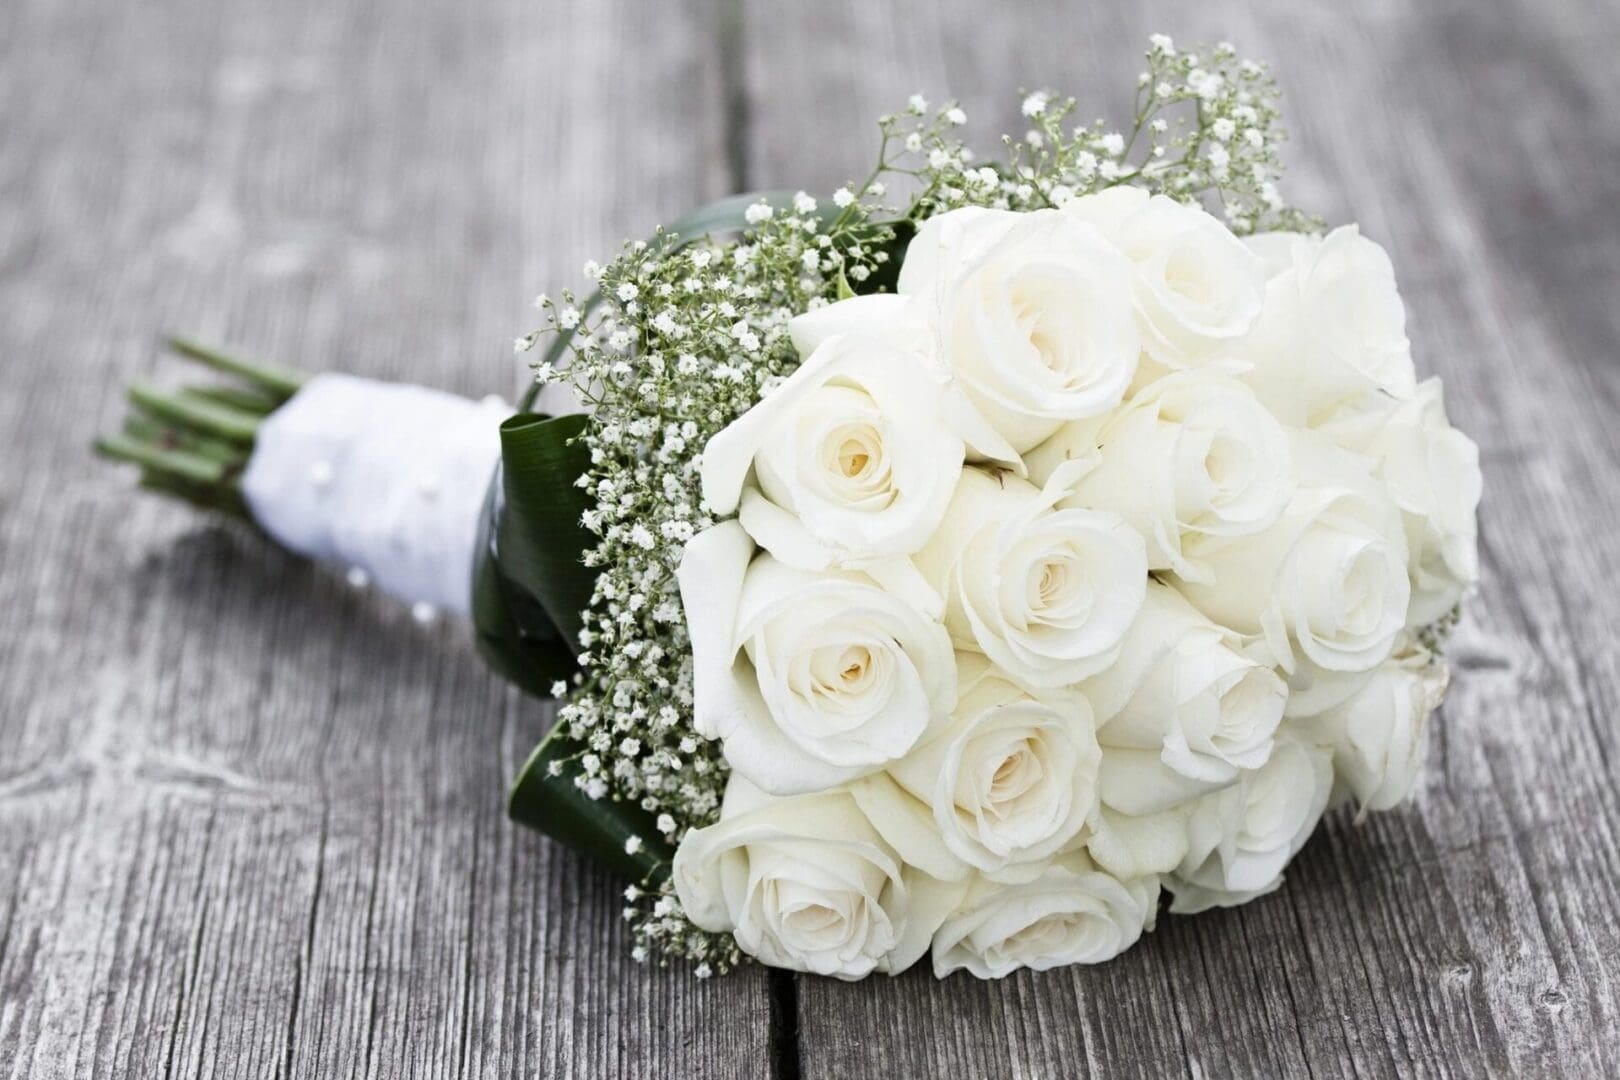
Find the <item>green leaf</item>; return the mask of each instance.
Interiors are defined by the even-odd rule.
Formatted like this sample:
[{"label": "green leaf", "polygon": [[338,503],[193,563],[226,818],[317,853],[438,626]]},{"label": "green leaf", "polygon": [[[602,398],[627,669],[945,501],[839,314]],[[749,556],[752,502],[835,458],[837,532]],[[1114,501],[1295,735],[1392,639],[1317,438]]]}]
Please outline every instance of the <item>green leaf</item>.
[{"label": "green leaf", "polygon": [[539,697],[549,696],[552,684],[571,677],[577,669],[573,653],[537,601],[513,584],[501,571],[496,540],[496,527],[504,498],[500,465],[487,494],[475,556],[471,615],[478,652],[494,670],[526,692]]},{"label": "green leaf", "polygon": [[[610,797],[592,801],[574,780],[582,772],[577,760],[581,747],[566,736],[560,723],[534,750],[510,791],[507,814],[514,820],[537,829],[587,857],[632,880],[656,879],[666,873],[673,853],[657,829],[653,816],[636,804]],[[626,843],[633,837],[639,838],[641,847],[634,855],[626,850]],[[564,762],[559,775],[551,774],[552,762]]]},{"label": "green leaf", "polygon": [[596,572],[582,564],[583,553],[597,542],[581,521],[591,502],[577,482],[589,467],[588,452],[579,438],[589,420],[583,413],[554,418],[540,414],[518,414],[501,425],[503,502],[496,526],[495,539],[501,573],[516,587],[535,599],[570,646],[574,648],[594,589]]},{"label": "green leaf", "polygon": [[[589,419],[582,415],[554,417],[522,412],[501,425],[502,459],[487,496],[475,567],[472,612],[480,651],[493,668],[530,693],[547,696],[552,683],[575,673],[578,633],[594,587],[595,572],[583,565],[582,555],[596,540],[580,522],[589,501],[576,482],[589,466],[588,452],[578,438]],[[575,782],[581,748],[556,727],[533,753],[511,788],[507,810],[514,820],[540,830],[586,856],[638,881],[656,873],[671,857],[651,815],[633,803],[590,799]],[[635,836],[643,846],[633,855],[625,846]],[[551,773],[553,761],[562,763],[559,774]]]},{"label": "green leaf", "polygon": [[583,553],[596,542],[580,521],[589,501],[576,482],[589,466],[588,452],[578,438],[588,419],[582,415],[556,417],[521,412],[507,420],[501,427],[502,458],[487,495],[475,563],[472,614],[480,651],[495,669],[532,694],[547,696],[552,683],[570,676],[578,669],[574,659],[584,611],[590,601],[597,573],[583,564]]}]

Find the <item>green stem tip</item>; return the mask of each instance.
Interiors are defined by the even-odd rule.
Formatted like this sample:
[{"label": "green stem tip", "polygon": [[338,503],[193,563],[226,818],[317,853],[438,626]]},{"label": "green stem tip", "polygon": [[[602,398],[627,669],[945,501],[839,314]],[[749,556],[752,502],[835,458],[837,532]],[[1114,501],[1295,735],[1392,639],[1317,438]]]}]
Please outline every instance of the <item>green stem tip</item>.
[{"label": "green stem tip", "polygon": [[182,337],[168,341],[175,351],[231,378],[230,382],[170,389],[139,379],[126,389],[131,408],[120,432],[99,438],[93,446],[101,456],[139,466],[141,486],[186,500],[197,506],[227,513],[252,521],[239,484],[263,421],[302,386],[306,376],[290,369],[244,360]]},{"label": "green stem tip", "polygon": [[263,362],[245,360],[181,336],[171,336],[166,342],[174,351],[222,373],[236,376],[283,398],[290,397],[299,390],[308,376],[293,369]]},{"label": "green stem tip", "polygon": [[128,387],[127,396],[133,405],[184,430],[191,430],[250,446],[254,442],[261,417],[189,390],[168,391],[147,382],[135,382]]}]

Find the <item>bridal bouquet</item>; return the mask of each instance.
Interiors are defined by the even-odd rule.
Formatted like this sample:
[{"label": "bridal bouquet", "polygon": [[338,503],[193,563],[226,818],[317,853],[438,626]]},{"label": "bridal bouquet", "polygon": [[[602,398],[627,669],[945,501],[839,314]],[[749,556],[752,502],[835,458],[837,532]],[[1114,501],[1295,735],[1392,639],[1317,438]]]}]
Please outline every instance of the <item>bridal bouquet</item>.
[{"label": "bridal bouquet", "polygon": [[[980,977],[1113,958],[1153,926],[1164,892],[1174,913],[1242,903],[1271,891],[1331,803],[1384,811],[1410,791],[1448,674],[1438,651],[1476,574],[1477,447],[1448,423],[1438,380],[1417,380],[1390,258],[1353,225],[1327,231],[1280,199],[1276,92],[1264,69],[1224,46],[1186,52],[1155,36],[1129,124],[1077,123],[1075,101],[1034,92],[1022,104],[1030,129],[997,164],[981,162],[957,138],[965,115],[918,98],[880,122],[883,148],[870,178],[818,198],[803,192],[729,199],[585,269],[590,294],[538,298],[543,326],[515,344],[538,353],[530,396],[516,408],[334,375],[308,377],[184,346],[247,386],[132,390],[133,418],[103,449],[140,465],[147,484],[248,517],[278,541],[406,598],[424,620],[439,610],[469,610],[482,653],[515,684],[564,704],[511,794],[511,813],[623,871],[637,957],[686,957],[704,977],[748,955],[768,964],[846,978],[904,970],[928,953],[938,976],[963,968]],[[564,416],[534,411],[540,388],[574,403]]]}]

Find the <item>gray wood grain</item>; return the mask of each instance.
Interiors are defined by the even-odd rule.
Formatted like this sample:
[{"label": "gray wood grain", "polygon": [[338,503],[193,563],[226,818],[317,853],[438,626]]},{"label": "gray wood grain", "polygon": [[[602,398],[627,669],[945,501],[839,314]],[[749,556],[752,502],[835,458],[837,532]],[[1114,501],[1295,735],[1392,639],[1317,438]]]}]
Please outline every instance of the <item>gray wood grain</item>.
[{"label": "gray wood grain", "polygon": [[[894,1075],[1598,1075],[1620,1073],[1620,649],[1620,432],[1620,215],[1611,206],[1620,165],[1620,11],[1591,0],[1393,0],[1323,7],[1274,0],[1121,4],[714,0],[682,6],[605,2],[62,2],[16,0],[0,13],[0,819],[0,1076]],[[155,333],[179,328],[302,364],[433,383],[474,395],[512,384],[505,343],[528,322],[527,295],[569,283],[582,259],[733,186],[832,188],[869,165],[874,117],[915,91],[960,98],[985,141],[1017,126],[1017,88],[1051,85],[1118,113],[1148,31],[1228,39],[1273,61],[1290,100],[1294,196],[1336,220],[1359,220],[1396,258],[1421,368],[1445,375],[1451,412],[1484,449],[1483,586],[1453,647],[1458,670],[1417,802],[1359,828],[1333,817],[1274,896],[1236,911],[1174,919],[1116,963],[985,983],[914,974],[854,986],[750,971],[708,983],[630,963],[612,879],[502,818],[499,792],[549,717],[482,671],[459,627],[426,627],[241,533],[131,492],[84,448],[119,412],[119,383],[156,368]]]},{"label": "gray wood grain", "polygon": [[[424,381],[476,395],[515,386],[509,338],[530,324],[533,293],[573,281],[583,260],[728,188],[714,10],[615,3],[322,3],[317,0],[74,4],[19,0],[0,5],[0,767],[0,1077],[752,1075],[768,1051],[768,983],[758,970],[711,984],[631,962],[613,879],[503,818],[503,790],[549,718],[484,671],[460,626],[427,627],[258,541],[131,490],[129,476],[89,457],[89,439],[118,420],[120,384],[139,372],[179,373],[158,361],[157,334],[180,329],[305,365]],[[647,35],[661,46],[627,65],[625,43]]]},{"label": "gray wood grain", "polygon": [[985,983],[911,973],[892,987],[799,981],[799,1057],[805,1076],[884,1075],[1613,1075],[1620,1070],[1620,803],[1617,799],[1620,603],[1611,587],[1620,565],[1620,436],[1612,420],[1620,391],[1620,213],[1613,207],[1620,162],[1620,82],[1611,59],[1620,47],[1620,13],[1596,3],[1459,3],[1395,0],[1364,6],[1169,2],[1084,7],[1052,0],[1002,11],[958,0],[878,5],[835,0],[813,6],[776,3],[750,22],[751,167],[760,183],[831,186],[864,173],[873,148],[847,135],[919,89],[936,101],[955,95],[986,135],[1017,128],[1018,87],[1056,86],[1118,115],[1147,33],[1161,29],[1187,41],[1228,39],[1275,64],[1293,124],[1291,193],[1335,221],[1355,220],[1390,248],[1401,279],[1420,367],[1445,377],[1451,415],[1482,444],[1488,496],[1482,512],[1484,583],[1453,646],[1457,677],[1431,744],[1431,768],[1413,805],[1358,827],[1336,815],[1304,851],[1279,894],[1235,911],[1164,920],[1156,933],[1115,963]]}]

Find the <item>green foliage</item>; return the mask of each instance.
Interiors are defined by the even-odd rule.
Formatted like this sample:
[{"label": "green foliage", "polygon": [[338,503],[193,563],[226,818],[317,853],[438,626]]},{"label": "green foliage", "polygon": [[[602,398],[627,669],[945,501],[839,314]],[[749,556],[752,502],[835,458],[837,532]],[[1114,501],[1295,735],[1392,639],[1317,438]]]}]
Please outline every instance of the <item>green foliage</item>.
[{"label": "green foliage", "polygon": [[591,798],[579,782],[582,775],[578,762],[582,747],[568,738],[560,724],[533,751],[509,792],[508,815],[517,822],[538,829],[565,845],[633,881],[656,882],[666,877],[674,851],[661,839],[652,815],[632,802],[615,797]]},{"label": "green foliage", "polygon": [[100,437],[93,446],[104,457],[139,466],[141,486],[251,522],[251,516],[240,492],[240,478],[252,452],[259,424],[301,386],[305,376],[288,369],[246,360],[177,337],[167,342],[174,351],[230,378],[230,382],[170,390],[145,381],[136,381],[127,390],[130,411],[120,432]]}]

